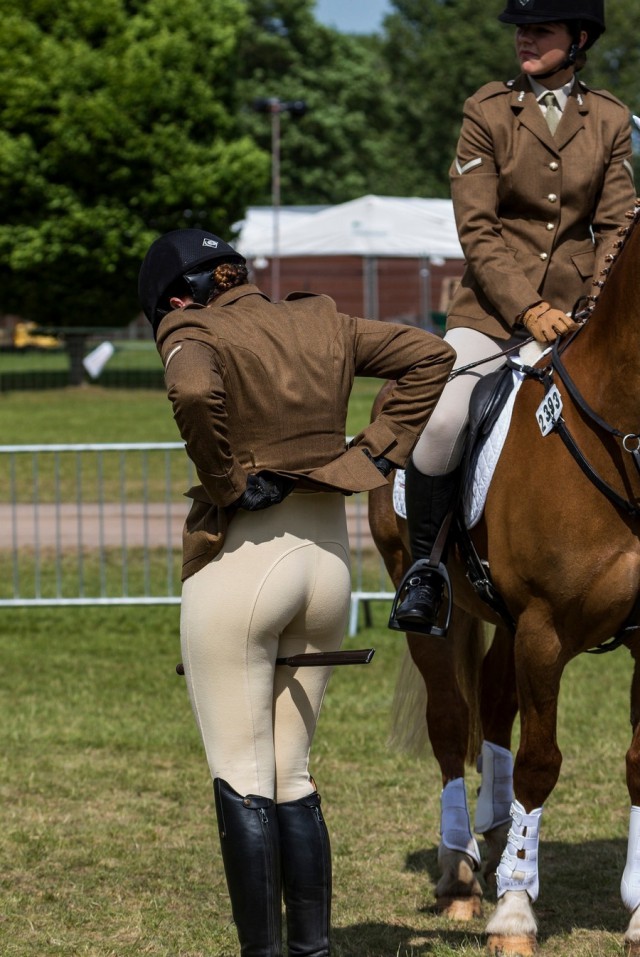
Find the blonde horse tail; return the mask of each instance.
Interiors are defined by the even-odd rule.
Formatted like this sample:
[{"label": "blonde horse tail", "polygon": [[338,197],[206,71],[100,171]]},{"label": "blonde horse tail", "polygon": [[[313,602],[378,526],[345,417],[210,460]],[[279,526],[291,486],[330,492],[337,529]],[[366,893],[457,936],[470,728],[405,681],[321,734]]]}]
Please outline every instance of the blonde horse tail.
[{"label": "blonde horse tail", "polygon": [[411,656],[408,646],[405,646],[405,650],[396,682],[391,711],[391,728],[388,743],[393,750],[405,751],[414,756],[420,755],[427,749],[429,742],[426,723],[426,706],[427,696],[425,683],[422,676]]},{"label": "blonde horse tail", "polygon": [[[468,710],[468,728],[466,748],[467,763],[474,764],[480,752],[482,737],[480,708],[481,672],[482,662],[489,642],[484,623],[455,609],[449,636],[444,640],[453,641],[455,678]],[[388,743],[391,748],[407,752],[415,756],[422,754],[430,747],[426,719],[427,692],[424,677],[414,662],[407,645],[400,667],[391,708],[391,727]]]}]

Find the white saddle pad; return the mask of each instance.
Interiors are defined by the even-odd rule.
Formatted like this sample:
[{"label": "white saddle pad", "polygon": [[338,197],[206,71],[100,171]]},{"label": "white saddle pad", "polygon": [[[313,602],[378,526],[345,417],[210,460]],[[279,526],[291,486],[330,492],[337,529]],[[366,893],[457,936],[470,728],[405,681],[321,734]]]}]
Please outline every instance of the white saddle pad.
[{"label": "white saddle pad", "polygon": [[[485,440],[480,450],[475,474],[467,489],[463,505],[464,520],[467,527],[472,528],[479,521],[484,509],[487,493],[509,429],[513,407],[518,390],[525,377],[518,369],[512,369],[514,387],[492,430]],[[396,470],[393,489],[393,502],[395,513],[406,520],[405,487],[405,470]],[[531,343],[521,350],[520,356],[512,361],[532,365],[543,353],[537,343]]]}]

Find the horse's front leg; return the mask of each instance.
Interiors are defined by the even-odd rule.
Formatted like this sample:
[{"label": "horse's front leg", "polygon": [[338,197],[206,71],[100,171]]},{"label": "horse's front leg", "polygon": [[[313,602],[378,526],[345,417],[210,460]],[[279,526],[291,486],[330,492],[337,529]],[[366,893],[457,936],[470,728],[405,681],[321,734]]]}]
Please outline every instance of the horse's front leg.
[{"label": "horse's front leg", "polygon": [[441,770],[443,787],[441,796],[440,839],[438,858],[441,875],[435,890],[437,907],[449,916],[465,921],[481,913],[482,889],[476,876],[480,866],[479,848],[471,830],[464,777],[469,731],[469,718],[468,707],[457,681],[454,659],[453,627],[448,641],[426,636],[407,635],[411,655],[425,682],[427,693],[426,721],[428,734],[433,751]]},{"label": "horse's front leg", "polygon": [[498,904],[487,926],[489,950],[494,953],[526,955],[534,952],[538,926],[531,906],[539,894],[538,853],[542,808],[558,779],[562,758],[556,739],[557,705],[561,677],[564,665],[559,658],[557,636],[545,623],[546,617],[530,617],[520,620],[515,638],[516,674],[521,724],[521,741],[514,767],[514,800],[511,810],[511,825],[506,846],[496,873]]},{"label": "horse's front leg", "polygon": [[625,942],[628,956],[640,957],[640,638],[636,638],[630,650],[634,659],[634,669],[631,687],[631,703],[630,714],[632,729],[632,740],[626,756],[627,785],[631,802],[627,856],[626,863],[621,882],[621,894],[624,905],[632,913],[625,935]]},{"label": "horse's front leg", "polygon": [[484,837],[486,856],[482,872],[488,886],[495,890],[495,873],[507,841],[510,822],[510,811],[513,798],[513,759],[511,751],[511,739],[513,726],[518,709],[515,671],[513,634],[506,627],[498,625],[491,645],[483,661],[480,705],[483,740],[478,769],[481,773],[481,781],[476,808],[474,831]]}]

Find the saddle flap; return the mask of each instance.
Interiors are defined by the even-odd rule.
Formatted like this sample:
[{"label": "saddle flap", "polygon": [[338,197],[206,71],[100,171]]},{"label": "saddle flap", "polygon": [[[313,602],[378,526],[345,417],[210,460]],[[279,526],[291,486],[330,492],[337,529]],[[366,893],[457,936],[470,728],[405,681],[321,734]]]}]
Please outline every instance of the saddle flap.
[{"label": "saddle flap", "polygon": [[486,440],[494,427],[514,390],[515,386],[513,371],[510,366],[506,365],[480,379],[474,388],[471,398],[470,406],[469,427],[464,454],[461,487],[461,503],[471,501],[474,479],[478,466],[479,459]]}]

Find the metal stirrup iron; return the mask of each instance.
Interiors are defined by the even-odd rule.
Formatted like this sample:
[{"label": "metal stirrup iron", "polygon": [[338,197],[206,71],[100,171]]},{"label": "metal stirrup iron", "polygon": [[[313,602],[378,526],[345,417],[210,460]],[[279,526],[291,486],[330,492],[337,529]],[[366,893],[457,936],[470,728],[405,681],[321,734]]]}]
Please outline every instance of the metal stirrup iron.
[{"label": "metal stirrup iron", "polygon": [[[448,571],[441,559],[447,540],[456,504],[453,503],[439,531],[429,558],[419,560],[413,563],[402,579],[398,587],[393,601],[388,624],[389,629],[394,630],[438,637],[446,637],[450,622],[453,603],[452,589]],[[414,575],[419,575],[421,571],[441,576],[443,580],[447,595],[447,604],[444,623],[440,626],[435,624],[428,625],[412,624],[408,627],[400,622],[397,617],[397,609],[404,596],[404,592]]]}]

